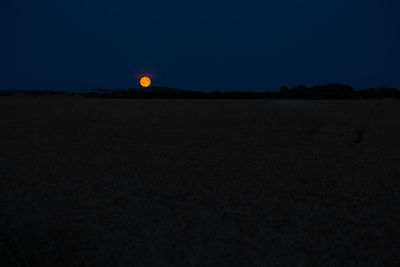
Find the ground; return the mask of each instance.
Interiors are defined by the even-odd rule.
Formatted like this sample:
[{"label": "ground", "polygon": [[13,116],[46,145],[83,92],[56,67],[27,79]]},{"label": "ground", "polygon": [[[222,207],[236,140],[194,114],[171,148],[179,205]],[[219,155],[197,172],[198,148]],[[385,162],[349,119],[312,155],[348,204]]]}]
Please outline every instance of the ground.
[{"label": "ground", "polygon": [[9,264],[24,266],[111,266],[158,266],[163,265],[230,266],[308,266],[312,265],[335,266],[351,265],[368,266],[394,266],[400,263],[399,205],[400,201],[400,101],[391,99],[335,101],[279,100],[212,100],[88,99],[81,96],[62,96],[42,97],[16,96],[0,98],[0,249],[2,260]]}]

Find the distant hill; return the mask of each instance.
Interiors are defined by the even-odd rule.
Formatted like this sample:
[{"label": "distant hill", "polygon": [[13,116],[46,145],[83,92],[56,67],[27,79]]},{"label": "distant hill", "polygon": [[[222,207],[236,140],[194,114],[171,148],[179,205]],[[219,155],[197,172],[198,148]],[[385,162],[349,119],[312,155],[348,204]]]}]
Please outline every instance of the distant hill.
[{"label": "distant hill", "polygon": [[206,98],[215,98],[217,99],[222,98],[255,99],[259,98],[286,99],[349,99],[372,98],[392,97],[396,98],[400,98],[400,93],[397,89],[384,87],[378,88],[372,88],[367,90],[357,91],[349,85],[337,84],[330,84],[326,85],[319,85],[312,87],[308,87],[301,85],[292,88],[282,87],[279,92],[245,92],[241,91],[229,92],[211,92],[189,91],[180,89],[161,87],[152,87],[144,89],[138,88],[140,89],[133,88],[126,90],[94,90],[87,94],[88,97],[115,98]]},{"label": "distant hill", "polygon": [[128,91],[132,92],[136,92],[153,93],[180,93],[189,92],[189,91],[181,89],[164,87],[148,87],[150,88],[140,89],[134,88],[128,89]]},{"label": "distant hill", "polygon": [[130,88],[125,90],[117,89],[110,90],[106,89],[95,89],[90,92],[86,95],[90,97],[99,97],[120,98],[142,98],[158,96],[161,96],[184,95],[192,92],[180,89],[164,87],[150,87],[148,88]]},{"label": "distant hill", "polygon": [[292,92],[299,93],[320,94],[344,93],[352,93],[355,91],[354,90],[351,86],[339,84],[330,84],[326,85],[322,85],[324,86],[319,85],[309,88],[300,85],[291,89]]},{"label": "distant hill", "polygon": [[241,91],[229,92],[220,92],[218,91],[212,92],[190,91],[181,89],[164,87],[135,88],[123,89],[94,89],[88,92],[74,92],[42,90],[0,90],[0,96],[19,95],[44,96],[45,95],[81,95],[90,98],[181,98],[228,99],[255,99],[260,98],[283,99],[355,99],[378,98],[383,98],[387,97],[394,98],[400,98],[400,91],[395,88],[379,87],[381,88],[371,88],[367,90],[355,90],[350,85],[336,84],[329,84],[327,85],[320,85],[309,87],[302,85],[297,86],[290,89],[286,87],[282,87],[279,92],[255,92],[251,91],[245,92]]},{"label": "distant hill", "polygon": [[289,90],[283,90],[281,89],[280,93],[284,96],[296,98],[319,98],[317,99],[324,98],[353,98],[355,95],[355,90],[351,86],[339,84],[330,84],[322,86],[318,85],[310,88],[300,85]]},{"label": "distant hill", "polygon": [[71,94],[71,93],[63,91],[53,90],[29,90],[19,89],[21,90],[15,89],[11,89],[13,90],[0,90],[0,96],[4,96],[21,95],[41,96],[48,95],[62,95]]}]

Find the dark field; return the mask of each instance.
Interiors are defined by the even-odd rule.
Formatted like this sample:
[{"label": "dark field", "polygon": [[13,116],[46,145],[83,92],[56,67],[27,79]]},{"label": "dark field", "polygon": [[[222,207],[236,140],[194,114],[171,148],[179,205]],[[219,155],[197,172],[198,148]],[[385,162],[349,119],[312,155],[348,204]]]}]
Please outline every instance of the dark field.
[{"label": "dark field", "polygon": [[277,265],[290,266],[394,266],[400,263],[400,100],[341,101],[263,100],[136,100],[88,99],[81,97],[25,97],[0,97],[0,249],[2,260],[21,266],[157,266],[162,265],[189,266],[273,266]]}]

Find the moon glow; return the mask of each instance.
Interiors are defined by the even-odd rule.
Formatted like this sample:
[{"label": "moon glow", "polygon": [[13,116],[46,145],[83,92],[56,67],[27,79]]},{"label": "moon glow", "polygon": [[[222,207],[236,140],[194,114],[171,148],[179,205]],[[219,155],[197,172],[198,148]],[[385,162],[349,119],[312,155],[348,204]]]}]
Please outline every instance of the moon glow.
[{"label": "moon glow", "polygon": [[148,77],[142,77],[140,80],[140,85],[145,88],[149,87],[151,84],[151,79]]}]

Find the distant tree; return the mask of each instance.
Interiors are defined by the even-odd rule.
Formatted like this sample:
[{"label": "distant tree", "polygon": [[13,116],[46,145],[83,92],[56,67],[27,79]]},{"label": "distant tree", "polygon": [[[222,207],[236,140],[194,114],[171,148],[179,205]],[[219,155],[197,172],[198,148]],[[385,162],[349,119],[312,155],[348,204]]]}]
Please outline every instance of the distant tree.
[{"label": "distant tree", "polygon": [[306,86],[302,85],[299,85],[297,86],[291,89],[293,90],[290,91],[297,92],[303,92],[307,90],[308,88]]},{"label": "distant tree", "polygon": [[287,93],[289,90],[289,88],[285,86],[282,86],[280,89],[280,93]]}]

